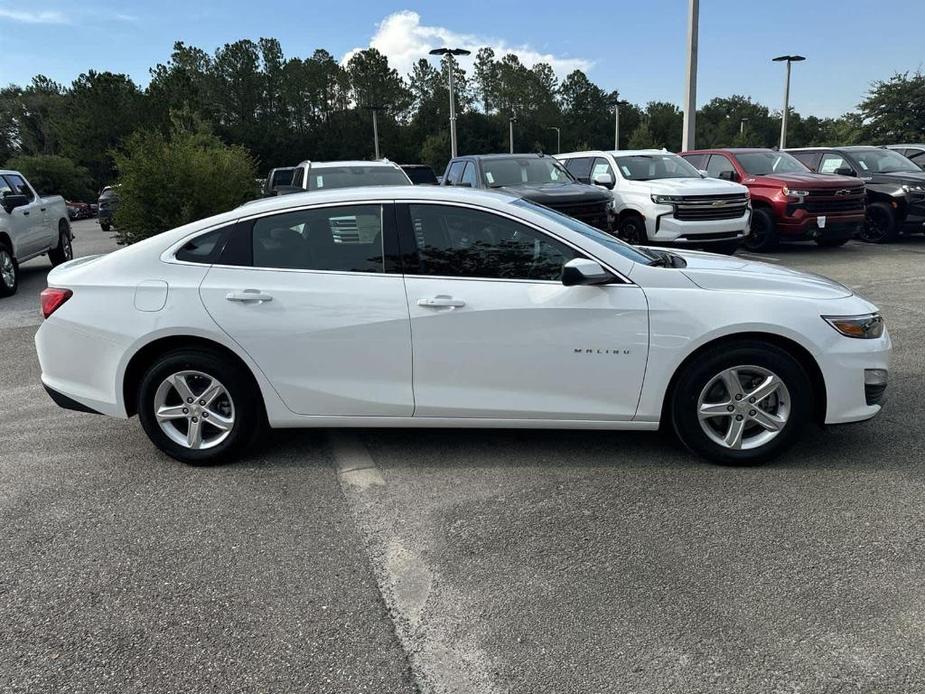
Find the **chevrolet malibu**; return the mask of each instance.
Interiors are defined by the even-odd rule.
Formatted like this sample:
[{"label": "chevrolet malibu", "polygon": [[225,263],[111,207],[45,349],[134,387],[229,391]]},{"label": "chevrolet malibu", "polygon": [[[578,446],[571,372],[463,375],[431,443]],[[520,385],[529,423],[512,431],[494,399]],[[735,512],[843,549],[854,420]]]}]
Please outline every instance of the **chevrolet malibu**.
[{"label": "chevrolet malibu", "polygon": [[700,252],[634,248],[570,217],[510,194],[449,188],[379,187],[318,191],[263,200],[162,234],[110,254],[73,260],[51,271],[42,299],[44,322],[35,337],[45,389],[63,407],[124,418],[136,415],[153,443],[170,456],[190,464],[209,464],[237,456],[268,427],[498,427],[674,431],[687,448],[718,463],[741,464],[767,460],[797,440],[804,425],[858,422],[876,416],[886,386],[891,343],[877,307],[834,281],[766,264]]}]

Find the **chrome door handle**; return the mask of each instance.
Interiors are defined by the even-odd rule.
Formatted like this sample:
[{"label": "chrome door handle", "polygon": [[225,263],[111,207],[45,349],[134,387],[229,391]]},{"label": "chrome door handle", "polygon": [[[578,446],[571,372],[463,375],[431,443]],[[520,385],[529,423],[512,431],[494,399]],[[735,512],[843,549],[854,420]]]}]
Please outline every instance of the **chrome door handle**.
[{"label": "chrome door handle", "polygon": [[423,307],[438,308],[459,308],[465,306],[465,301],[454,298],[448,295],[436,295],[438,296],[427,298],[419,298],[416,304]]},{"label": "chrome door handle", "polygon": [[225,295],[226,300],[235,302],[248,303],[252,302],[261,303],[272,301],[273,297],[258,290],[254,289],[248,289],[241,291],[232,291]]}]

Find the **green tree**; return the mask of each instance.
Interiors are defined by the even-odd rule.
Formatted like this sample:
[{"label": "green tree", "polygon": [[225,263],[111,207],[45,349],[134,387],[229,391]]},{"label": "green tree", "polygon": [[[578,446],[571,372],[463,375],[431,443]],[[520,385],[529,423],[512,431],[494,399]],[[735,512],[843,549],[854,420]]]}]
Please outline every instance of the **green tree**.
[{"label": "green tree", "polygon": [[628,143],[628,148],[632,150],[641,149],[651,149],[659,146],[649,126],[647,121],[643,121],[631,134]]},{"label": "green tree", "polygon": [[118,181],[120,202],[114,220],[121,243],[132,243],[175,227],[231,209],[255,196],[256,162],[243,146],[227,146],[201,127],[196,131],[177,127],[168,136],[159,131],[140,131],[129,138],[123,151],[114,154],[120,174]]},{"label": "green tree", "polygon": [[58,194],[68,200],[89,201],[96,199],[96,193],[89,171],[68,158],[54,155],[19,155],[7,161],[6,168],[21,171],[39,193],[45,195]]},{"label": "green tree", "polygon": [[888,80],[874,82],[866,99],[859,104],[860,113],[866,124],[864,130],[866,137],[871,141],[878,144],[920,141],[925,135],[925,74],[918,71],[914,73],[896,73]]}]

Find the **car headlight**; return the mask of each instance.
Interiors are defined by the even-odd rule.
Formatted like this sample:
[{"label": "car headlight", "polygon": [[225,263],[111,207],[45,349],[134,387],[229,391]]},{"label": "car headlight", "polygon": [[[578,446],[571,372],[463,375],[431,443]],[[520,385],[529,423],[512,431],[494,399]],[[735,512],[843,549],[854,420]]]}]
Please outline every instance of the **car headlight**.
[{"label": "car headlight", "polygon": [[925,191],[925,185],[917,184],[904,184],[900,187],[906,192],[920,192]]},{"label": "car headlight", "polygon": [[809,195],[809,191],[803,190],[791,190],[787,185],[782,188],[783,195],[787,196],[804,197]]},{"label": "car headlight", "polygon": [[852,316],[823,316],[821,317],[840,333],[847,337],[862,339],[875,339],[883,336],[884,324],[882,316],[877,313]]},{"label": "car headlight", "polygon": [[666,195],[652,194],[651,199],[654,203],[659,204],[671,204],[681,202],[685,199],[681,196],[671,195]]}]

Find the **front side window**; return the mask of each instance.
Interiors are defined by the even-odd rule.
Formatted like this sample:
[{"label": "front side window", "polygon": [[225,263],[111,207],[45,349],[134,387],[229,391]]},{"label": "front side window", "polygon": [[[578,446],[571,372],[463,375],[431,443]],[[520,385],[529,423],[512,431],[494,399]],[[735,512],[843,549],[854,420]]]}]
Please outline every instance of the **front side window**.
[{"label": "front side window", "polygon": [[681,157],[674,154],[655,154],[651,155],[633,155],[616,157],[615,162],[624,178],[631,180],[650,180],[680,178],[700,178],[699,172]]},{"label": "front side window", "polygon": [[840,169],[851,168],[850,164],[846,160],[842,155],[835,153],[825,153],[822,158],[818,169],[818,173],[825,174],[833,174]]},{"label": "front side window", "polygon": [[459,183],[467,184],[473,188],[477,186],[477,177],[475,164],[469,161],[466,165]]},{"label": "front side window", "polygon": [[578,180],[586,183],[590,181],[590,174],[593,160],[589,157],[577,157],[571,158],[565,161],[566,169]]},{"label": "front side window", "polygon": [[384,273],[383,250],[383,210],[381,205],[354,205],[302,210],[260,218],[253,222],[251,238],[254,267],[269,268]]},{"label": "front side window", "polygon": [[808,168],[791,155],[785,152],[766,151],[768,152],[742,152],[735,154],[740,165],[749,175],[758,176],[786,173],[808,173]]},{"label": "front side window", "polygon": [[505,157],[485,159],[482,161],[483,177],[486,186],[490,188],[528,184],[539,184],[569,182],[573,180],[565,168],[556,160],[550,157]]},{"label": "front side window", "polygon": [[402,170],[389,166],[339,166],[335,167],[321,167],[310,169],[308,190],[322,190],[366,186],[387,186],[410,185],[409,180]]},{"label": "front side window", "polygon": [[613,179],[613,171],[609,163],[604,159],[599,157],[594,160],[594,162],[591,174],[591,179],[601,174],[609,174]]},{"label": "front side window", "polygon": [[412,274],[469,278],[559,281],[565,263],[579,256],[578,252],[552,237],[510,219],[484,211],[469,208],[439,205],[413,205],[408,206],[416,246],[411,270]]},{"label": "front side window", "polygon": [[457,184],[460,181],[466,161],[455,161],[450,166],[446,175],[446,183],[453,185]]},{"label": "front side window", "polygon": [[35,198],[30,188],[20,176],[14,174],[10,174],[5,177],[8,183],[13,190],[14,193],[24,195],[30,202]]}]

